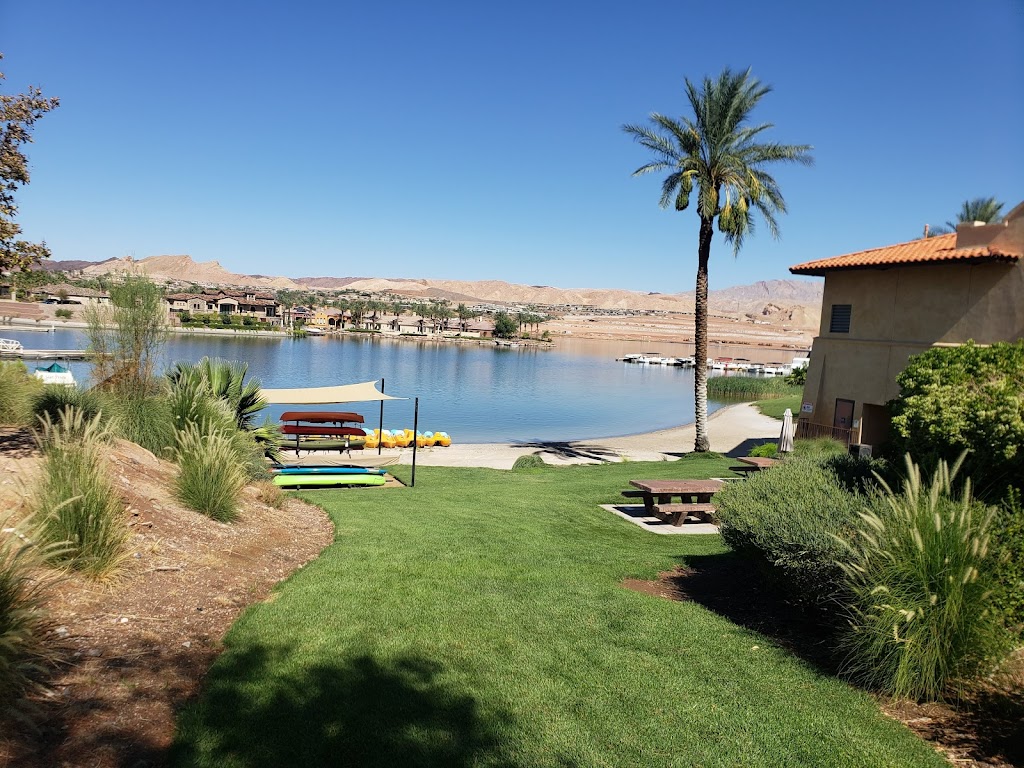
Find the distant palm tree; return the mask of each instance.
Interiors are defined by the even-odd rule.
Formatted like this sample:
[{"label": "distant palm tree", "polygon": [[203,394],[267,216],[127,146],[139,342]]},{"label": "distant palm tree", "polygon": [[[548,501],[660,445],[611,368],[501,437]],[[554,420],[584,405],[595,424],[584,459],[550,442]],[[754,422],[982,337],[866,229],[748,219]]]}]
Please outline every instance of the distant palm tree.
[{"label": "distant palm tree", "polygon": [[754,108],[771,89],[750,75],[750,70],[738,74],[726,68],[715,81],[706,77],[700,89],[686,79],[686,93],[693,116],[674,119],[653,112],[650,118],[654,128],[625,124],[622,129],[656,158],[638,169],[633,175],[669,170],[662,184],[661,207],[684,211],[696,186],[698,215],[700,219],[695,314],[695,391],[696,451],[709,451],[710,445],[707,428],[707,316],[708,266],[715,219],[727,242],[731,242],[737,255],[747,235],[754,231],[754,211],[759,211],[773,236],[779,237],[775,214],[787,211],[777,181],[763,169],[766,165],[783,161],[813,165],[810,145],[787,145],[755,141],[772,124],[746,125]]},{"label": "distant palm tree", "polygon": [[958,224],[979,221],[987,224],[1000,222],[1002,209],[1005,204],[997,201],[995,197],[977,198],[965,201],[962,205],[955,222],[947,221],[944,226],[926,227],[925,238],[955,232]]}]

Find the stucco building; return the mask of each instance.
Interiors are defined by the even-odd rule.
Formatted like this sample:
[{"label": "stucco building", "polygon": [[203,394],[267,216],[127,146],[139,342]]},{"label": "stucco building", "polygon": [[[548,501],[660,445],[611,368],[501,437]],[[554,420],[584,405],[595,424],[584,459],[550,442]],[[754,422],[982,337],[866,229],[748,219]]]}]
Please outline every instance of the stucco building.
[{"label": "stucco building", "polygon": [[885,442],[890,422],[886,404],[900,393],[895,378],[905,367],[909,358],[934,346],[955,346],[970,340],[980,344],[1024,339],[1024,202],[997,224],[963,223],[953,233],[801,264],[789,268],[796,275],[816,275],[825,277],[821,325],[814,342],[800,416],[799,435],[831,434],[848,442],[875,445]]}]

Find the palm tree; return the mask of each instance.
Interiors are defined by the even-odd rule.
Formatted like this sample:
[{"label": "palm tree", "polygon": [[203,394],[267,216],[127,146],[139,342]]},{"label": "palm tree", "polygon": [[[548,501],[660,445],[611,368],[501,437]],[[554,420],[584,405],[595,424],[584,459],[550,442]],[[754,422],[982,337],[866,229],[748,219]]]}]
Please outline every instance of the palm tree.
[{"label": "palm tree", "polygon": [[707,372],[703,362],[707,356],[707,314],[708,266],[715,221],[737,255],[747,235],[754,231],[754,210],[760,213],[773,236],[778,237],[776,214],[787,210],[777,181],[763,169],[776,161],[813,164],[809,145],[789,145],[756,142],[762,132],[774,126],[770,124],[747,125],[753,109],[771,89],[750,75],[750,70],[737,74],[726,68],[716,80],[705,78],[700,89],[687,78],[686,95],[694,117],[670,118],[654,112],[649,118],[654,127],[623,125],[623,130],[654,155],[654,160],[640,167],[633,175],[669,170],[669,175],[662,182],[660,206],[685,211],[695,188],[697,195],[696,210],[700,220],[695,315],[695,388],[696,452],[710,450],[707,428]]},{"label": "palm tree", "polygon": [[995,197],[977,198],[965,201],[957,215],[956,222],[947,221],[945,225],[932,228],[926,226],[925,237],[933,236],[955,232],[958,224],[978,221],[988,224],[997,222],[1001,220],[1001,214],[1004,203],[997,201]]}]

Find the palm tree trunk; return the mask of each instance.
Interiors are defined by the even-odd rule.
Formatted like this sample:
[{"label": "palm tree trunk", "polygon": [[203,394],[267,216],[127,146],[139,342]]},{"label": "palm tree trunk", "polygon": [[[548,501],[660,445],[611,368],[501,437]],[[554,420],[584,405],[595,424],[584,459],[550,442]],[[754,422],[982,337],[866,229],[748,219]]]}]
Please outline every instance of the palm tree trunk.
[{"label": "palm tree trunk", "polygon": [[695,299],[695,350],[694,354],[695,390],[695,423],[696,433],[694,451],[699,452],[706,452],[710,450],[707,423],[707,372],[708,332],[707,328],[708,316],[708,266],[711,242],[713,235],[713,219],[702,218],[700,227]]}]

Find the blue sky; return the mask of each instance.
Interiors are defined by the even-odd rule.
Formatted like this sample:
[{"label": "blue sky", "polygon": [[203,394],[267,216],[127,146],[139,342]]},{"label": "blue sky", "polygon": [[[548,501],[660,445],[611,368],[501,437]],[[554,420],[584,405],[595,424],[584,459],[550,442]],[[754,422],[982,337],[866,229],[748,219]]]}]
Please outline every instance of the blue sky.
[{"label": "blue sky", "polygon": [[57,260],[184,254],[240,272],[266,274],[501,279],[519,283],[677,292],[693,287],[698,219],[692,211],[677,213],[658,209],[658,178],[630,178],[647,157],[620,129],[655,112],[684,115],[683,81],[746,66],[773,88],[754,118],[775,124],[772,140],[813,145],[816,166],[777,169],[789,209],[777,242],[761,227],[737,258],[719,238],[712,247],[712,288],[789,277],[788,265],[915,238],[926,224],[951,220],[965,199],[993,195],[1012,207],[1024,199],[1024,50],[1024,3],[1017,0],[825,3],[797,2],[553,2],[481,3],[54,2],[0,3],[0,47],[7,94],[37,84],[63,104],[39,123],[30,153],[33,181],[17,195],[26,237],[47,240]]}]

